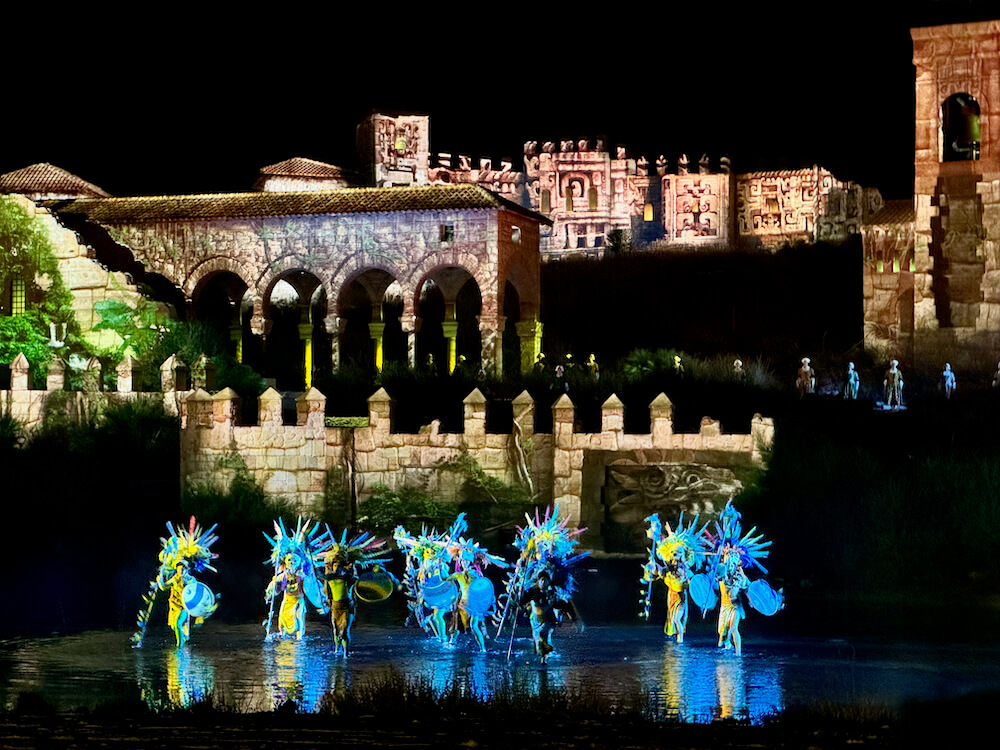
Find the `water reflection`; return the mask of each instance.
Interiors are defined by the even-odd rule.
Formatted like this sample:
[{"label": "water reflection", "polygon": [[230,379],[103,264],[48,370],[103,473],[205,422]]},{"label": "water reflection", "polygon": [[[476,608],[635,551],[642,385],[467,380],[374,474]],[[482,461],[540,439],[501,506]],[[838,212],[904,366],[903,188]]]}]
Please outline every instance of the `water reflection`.
[{"label": "water reflection", "polygon": [[756,722],[787,707],[820,703],[842,704],[860,700],[898,706],[906,702],[995,688],[1000,682],[1000,649],[994,646],[921,648],[908,644],[884,644],[845,649],[823,641],[758,641],[740,657],[715,648],[714,636],[686,639],[682,645],[664,639],[658,628],[596,627],[560,638],[558,654],[542,667],[525,632],[514,642],[508,660],[508,643],[491,643],[489,652],[480,654],[471,641],[448,648],[416,631],[397,628],[362,628],[356,633],[351,658],[334,656],[332,637],[322,632],[299,641],[279,640],[262,643],[258,625],[207,624],[198,641],[178,651],[168,634],[153,634],[141,651],[129,648],[128,633],[97,632],[64,638],[28,639],[0,642],[0,705],[11,707],[22,693],[33,693],[60,710],[140,698],[153,708],[185,707],[209,697],[216,705],[240,711],[263,711],[293,701],[301,711],[317,711],[326,693],[346,693],[395,673],[428,684],[438,692],[454,689],[488,699],[505,690],[534,694],[556,690],[603,696],[611,702],[632,703],[634,699],[647,700],[664,716],[692,723],[731,717]]},{"label": "water reflection", "polygon": [[783,709],[781,664],[778,660],[751,656],[737,656],[730,651],[721,651],[667,641],[663,643],[657,673],[644,675],[643,681],[659,699],[661,709],[666,716],[687,722],[707,722],[716,719],[740,719],[756,722]]},{"label": "water reflection", "polygon": [[290,701],[294,701],[300,711],[311,712],[318,710],[322,698],[330,689],[333,682],[338,679],[346,685],[350,683],[345,667],[341,666],[339,679],[335,675],[338,658],[332,657],[327,644],[310,639],[298,640],[280,639],[265,641],[263,648],[263,654],[268,686],[271,692],[271,707],[276,708]]}]

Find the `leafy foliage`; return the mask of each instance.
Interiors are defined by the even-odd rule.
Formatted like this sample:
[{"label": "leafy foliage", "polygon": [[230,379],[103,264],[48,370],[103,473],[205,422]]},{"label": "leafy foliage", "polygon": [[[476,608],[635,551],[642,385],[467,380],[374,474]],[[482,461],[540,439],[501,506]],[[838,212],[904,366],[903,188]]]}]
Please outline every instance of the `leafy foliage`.
[{"label": "leafy foliage", "polygon": [[378,484],[373,486],[374,494],[360,504],[358,526],[370,530],[376,534],[388,534],[398,525],[403,524],[409,527],[425,524],[430,527],[443,528],[452,522],[456,513],[454,507],[443,503],[416,489],[409,487],[393,490],[384,485]]},{"label": "leafy foliage", "polygon": [[217,469],[232,471],[232,479],[227,490],[217,485],[190,485],[184,489],[181,504],[183,515],[194,515],[204,522],[224,524],[229,527],[235,526],[269,528],[274,519],[282,517],[291,522],[298,513],[290,502],[269,496],[256,481],[239,454],[230,452],[217,461]]}]

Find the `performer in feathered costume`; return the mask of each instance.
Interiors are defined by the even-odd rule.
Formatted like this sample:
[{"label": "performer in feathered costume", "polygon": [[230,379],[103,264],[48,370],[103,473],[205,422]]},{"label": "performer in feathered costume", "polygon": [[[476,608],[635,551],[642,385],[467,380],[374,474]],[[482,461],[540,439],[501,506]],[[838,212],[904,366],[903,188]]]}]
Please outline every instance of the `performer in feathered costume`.
[{"label": "performer in feathered costume", "polygon": [[751,581],[745,573],[756,568],[765,575],[769,572],[759,561],[769,556],[770,541],[762,542],[763,535],[754,536],[756,526],[744,535],[741,526],[741,515],[729,500],[721,516],[721,525],[716,523],[716,534],[708,536],[713,548],[710,554],[717,560],[710,574],[695,575],[691,582],[691,595],[704,614],[721,601],[718,624],[719,647],[734,648],[737,654],[741,654],[741,638],[738,625],[746,615],[741,596],[745,595],[751,607],[766,615],[773,615],[784,606],[783,592],[774,590],[762,577]]},{"label": "performer in feathered costume", "polygon": [[449,641],[450,633],[445,616],[453,611],[460,598],[461,592],[455,581],[449,580],[452,556],[448,549],[460,549],[459,540],[467,528],[465,514],[461,513],[449,529],[439,534],[434,528],[429,532],[424,527],[418,537],[413,537],[402,525],[395,529],[394,538],[399,548],[406,553],[406,566],[404,578],[409,608],[416,623],[443,642]]},{"label": "performer in feathered costume", "polygon": [[446,549],[455,571],[447,580],[458,586],[459,596],[453,608],[448,640],[452,644],[460,631],[472,631],[481,652],[486,652],[486,617],[493,614],[496,598],[493,584],[484,572],[489,565],[506,568],[508,564],[501,558],[489,553],[475,542],[462,538],[451,540]]},{"label": "performer in feathered costume", "polygon": [[666,535],[662,534],[664,525],[655,513],[646,519],[649,524],[647,535],[652,541],[649,560],[644,567],[641,581],[644,585],[642,617],[649,619],[653,581],[662,579],[667,589],[667,617],[663,632],[670,637],[676,635],[678,644],[683,642],[688,618],[688,591],[689,583],[695,571],[704,565],[708,542],[705,537],[706,525],[697,529],[698,516],[689,524],[685,525],[682,511],[678,520],[676,532],[666,523]]},{"label": "performer in feathered costume", "polygon": [[273,548],[268,563],[274,566],[274,575],[265,591],[265,599],[270,605],[268,617],[263,624],[266,629],[266,639],[270,639],[275,599],[278,593],[283,594],[278,617],[279,633],[284,636],[294,636],[298,641],[303,637],[305,630],[306,598],[322,615],[328,611],[318,571],[332,542],[329,532],[319,533],[320,524],[299,517],[295,531],[289,535],[281,518],[274,522],[275,536],[264,535]]},{"label": "performer in feathered costume", "polygon": [[[323,571],[324,591],[329,602],[331,626],[335,645],[335,656],[342,648],[344,657],[347,657],[351,638],[351,630],[356,614],[358,597],[365,601],[379,601],[389,597],[397,582],[383,567],[390,559],[385,540],[376,538],[367,532],[358,533],[349,542],[345,529],[339,540],[334,542],[325,554]],[[327,536],[331,539],[336,539],[327,525]]]},{"label": "performer in feathered costume", "polygon": [[[414,537],[401,525],[394,530],[394,539],[397,545],[406,555],[404,577],[407,601],[413,620],[427,633],[445,642],[448,635],[444,616],[457,599],[457,590],[445,580],[449,576],[445,541],[449,536],[448,532],[439,533],[434,529],[423,527],[419,536]],[[464,514],[460,514],[452,528],[460,533],[465,529]]]},{"label": "performer in feathered costume", "polygon": [[204,584],[196,580],[193,575],[207,570],[216,571],[210,561],[218,557],[209,548],[218,538],[214,533],[216,525],[203,532],[192,515],[187,528],[180,526],[176,529],[169,521],[166,525],[170,537],[160,539],[162,547],[158,557],[160,565],[156,578],[150,582],[148,593],[143,598],[147,605],[137,616],[138,631],[132,636],[133,648],[142,647],[150,615],[158,592],[169,590],[168,623],[175,636],[177,647],[183,647],[189,639],[191,624],[199,625],[214,612],[218,605],[216,595]]},{"label": "performer in feathered costume", "polygon": [[553,649],[551,641],[552,630],[566,616],[575,621],[582,632],[583,626],[572,601],[575,584],[573,574],[574,566],[590,552],[576,553],[577,538],[585,529],[568,530],[569,516],[559,519],[559,508],[557,503],[555,508],[547,508],[544,518],[540,518],[536,508],[534,519],[526,513],[526,526],[519,529],[514,544],[520,552],[516,565],[508,576],[498,631],[498,637],[509,617],[512,629],[508,658],[511,652],[518,613],[521,608],[530,606],[529,620],[531,625],[535,650],[544,664]]}]

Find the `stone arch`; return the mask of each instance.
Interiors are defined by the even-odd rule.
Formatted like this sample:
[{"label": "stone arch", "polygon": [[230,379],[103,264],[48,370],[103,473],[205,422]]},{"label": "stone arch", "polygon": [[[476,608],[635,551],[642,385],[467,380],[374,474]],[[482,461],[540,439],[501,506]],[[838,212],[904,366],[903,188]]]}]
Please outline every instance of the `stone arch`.
[{"label": "stone arch", "polygon": [[[352,274],[344,280],[337,289],[337,297],[329,303],[338,321],[339,350],[337,354],[338,364],[352,362],[364,368],[382,369],[386,362],[405,362],[407,358],[407,339],[399,324],[403,313],[403,296],[397,277],[382,267],[369,267]],[[391,288],[396,290],[395,294],[389,293]]]},{"label": "stone arch", "polygon": [[288,267],[270,276],[261,293],[261,310],[267,321],[264,327],[266,334],[265,342],[266,364],[264,375],[274,379],[279,390],[303,390],[310,387],[316,377],[328,374],[330,357],[316,357],[316,351],[330,351],[325,321],[328,307],[324,298],[326,291],[320,279],[313,271],[299,267]]},{"label": "stone arch", "polygon": [[479,316],[483,309],[486,293],[479,278],[465,266],[438,264],[419,276],[413,290],[415,307],[421,322],[415,341],[417,363],[427,366],[429,354],[433,357],[434,367],[439,374],[447,374],[454,370],[463,356],[468,367],[479,370],[482,352],[479,331]]},{"label": "stone arch", "polygon": [[941,103],[940,112],[940,161],[971,161],[979,159],[982,140],[980,103],[974,95],[964,92],[954,92]]},{"label": "stone arch", "polygon": [[257,284],[246,267],[233,258],[222,256],[215,256],[204,261],[193,267],[181,285],[183,292],[189,299],[193,297],[197,286],[203,277],[225,271],[232,273],[242,279],[248,288],[256,288]]}]

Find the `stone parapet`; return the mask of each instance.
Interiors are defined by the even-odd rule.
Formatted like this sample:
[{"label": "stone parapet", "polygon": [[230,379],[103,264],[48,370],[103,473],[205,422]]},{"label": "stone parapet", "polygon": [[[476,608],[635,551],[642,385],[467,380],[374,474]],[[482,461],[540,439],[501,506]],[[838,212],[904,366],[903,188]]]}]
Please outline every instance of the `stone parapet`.
[{"label": "stone parapet", "polygon": [[[496,434],[485,431],[489,404],[477,388],[464,401],[465,420],[463,433],[442,433],[436,420],[415,433],[398,433],[393,430],[392,397],[382,388],[369,398],[367,426],[325,426],[326,396],[312,388],[296,399],[297,425],[282,424],[281,393],[269,388],[258,398],[257,425],[240,425],[240,399],[228,388],[212,395],[202,387],[191,391],[172,391],[144,396],[159,399],[181,417],[181,481],[204,484],[231,481],[233,471],[219,469],[221,459],[237,454],[268,493],[308,509],[323,492],[328,471],[351,466],[363,499],[377,483],[396,489],[411,485],[445,500],[458,500],[463,478],[441,466],[462,456],[470,456],[490,475],[507,482],[517,481],[519,469],[512,461],[512,444],[520,444],[538,503],[558,501],[573,523],[599,526],[599,510],[586,505],[587,487],[604,480],[587,467],[605,463],[605,456],[671,456],[672,461],[708,461],[714,465],[741,465],[761,460],[774,435],[774,421],[755,415],[749,434],[726,434],[718,421],[705,417],[698,434],[673,433],[672,404],[663,393],[650,404],[651,431],[642,435],[624,432],[624,403],[614,394],[602,405],[602,431],[593,433],[575,432],[576,407],[566,393],[553,405],[553,433],[534,432],[535,403],[526,391],[513,400],[514,434]],[[49,394],[57,390],[55,377],[50,378],[51,390],[30,390],[29,368],[24,357],[17,359],[12,390],[0,392],[0,399],[17,419],[30,428],[40,423]],[[132,393],[105,394],[97,391],[70,394],[82,411],[87,400],[138,397]],[[590,538],[599,544],[599,532]],[[161,374],[172,369],[165,364]],[[120,385],[131,381],[120,377]]]}]

